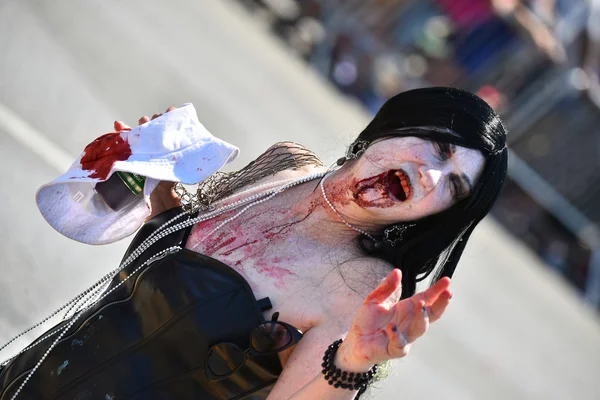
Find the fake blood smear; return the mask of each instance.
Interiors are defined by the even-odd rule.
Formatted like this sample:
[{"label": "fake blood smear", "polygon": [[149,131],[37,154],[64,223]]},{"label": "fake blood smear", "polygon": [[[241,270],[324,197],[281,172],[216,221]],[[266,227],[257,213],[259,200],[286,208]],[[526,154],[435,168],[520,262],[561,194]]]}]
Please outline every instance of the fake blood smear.
[{"label": "fake blood smear", "polygon": [[286,287],[285,280],[288,276],[295,276],[296,274],[287,269],[281,267],[264,265],[259,264],[257,270],[258,272],[266,275],[274,280],[274,285],[278,288],[282,289]]},{"label": "fake blood smear", "polygon": [[373,207],[386,208],[394,206],[394,201],[390,198],[388,194],[385,180],[387,175],[387,171],[378,175],[361,180],[355,183],[356,190],[353,195],[355,200],[358,205],[364,208],[367,207]]},{"label": "fake blood smear", "polygon": [[120,132],[115,132],[103,135],[96,139],[84,149],[85,153],[80,162],[83,170],[92,171],[88,177],[106,180],[115,162],[127,160],[131,155],[131,149],[127,139],[122,138]]}]

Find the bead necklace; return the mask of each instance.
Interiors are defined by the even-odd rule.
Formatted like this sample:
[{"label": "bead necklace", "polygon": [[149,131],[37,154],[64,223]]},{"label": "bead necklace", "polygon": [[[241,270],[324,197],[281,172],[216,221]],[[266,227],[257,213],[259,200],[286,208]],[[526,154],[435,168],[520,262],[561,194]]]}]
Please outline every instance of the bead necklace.
[{"label": "bead necklace", "polygon": [[56,329],[35,342],[4,362],[0,363],[3,366],[19,355],[60,332],[58,336],[29,373],[10,400],[15,399],[35,372],[66,333],[84,313],[88,309],[119,287],[133,275],[143,267],[150,264],[167,255],[182,250],[179,246],[170,247],[157,253],[137,268],[114,287],[103,293],[112,278],[136,259],[145,251],[160,239],[182,229],[213,218],[240,207],[243,207],[239,212],[224,221],[200,240],[204,240],[218,229],[237,218],[250,208],[269,200],[285,190],[312,180],[324,177],[326,173],[322,172],[290,180],[285,180],[264,184],[229,197],[214,203],[219,204],[225,202],[232,197],[237,197],[241,194],[250,192],[279,183],[284,183],[275,188],[234,202],[189,220],[170,225],[182,217],[190,213],[184,211],[163,224],[148,236],[130,255],[119,267],[105,275],[100,280],[42,320],[14,337],[1,347],[0,352],[16,340],[40,326],[68,307],[65,318],[72,312],[71,319],[65,327]]},{"label": "bead necklace", "polygon": [[327,173],[321,181],[320,184],[321,191],[325,201],[329,206],[345,225],[357,232],[366,236],[372,240],[376,244],[380,243],[375,238],[365,231],[352,225],[346,221],[329,200],[326,195],[324,187],[324,182],[327,177]]}]

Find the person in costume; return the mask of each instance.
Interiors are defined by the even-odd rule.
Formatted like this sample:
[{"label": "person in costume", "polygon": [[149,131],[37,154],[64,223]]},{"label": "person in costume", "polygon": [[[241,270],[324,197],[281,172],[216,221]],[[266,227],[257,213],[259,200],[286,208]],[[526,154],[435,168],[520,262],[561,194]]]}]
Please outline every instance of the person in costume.
[{"label": "person in costume", "polygon": [[[176,153],[141,159],[134,146],[145,126],[183,126],[175,117],[181,109],[170,108],[165,114],[142,118],[137,129],[115,121],[115,139],[130,143],[131,150],[112,151],[108,170],[101,155],[82,163],[85,151],[66,178],[39,191],[38,204],[47,220],[62,233],[82,241],[105,241],[102,231],[90,237],[51,202],[39,197],[68,195],[86,203],[85,179],[105,181],[118,170],[142,174],[140,163],[146,168],[145,209],[135,218],[147,220],[136,235],[119,268],[68,304],[66,319],[4,365],[0,373],[0,399],[80,398],[99,399],[348,399],[359,397],[379,374],[377,365],[407,355],[412,344],[442,317],[451,300],[450,280],[470,235],[497,199],[507,172],[506,131],[499,117],[485,102],[473,94],[454,88],[424,88],[401,93],[387,101],[334,167],[325,167],[314,153],[290,141],[276,144],[242,170],[231,173],[211,172],[194,195],[172,182],[186,182],[196,171],[228,161],[236,150],[220,143],[207,141],[225,151],[218,162],[199,152],[181,161],[181,152],[194,146],[179,146]],[[86,206],[96,217],[104,205],[92,195]],[[122,225],[127,209],[105,226],[105,232]],[[415,295],[417,283],[430,278],[431,287]],[[151,164],[156,157],[169,173],[157,172]]]}]

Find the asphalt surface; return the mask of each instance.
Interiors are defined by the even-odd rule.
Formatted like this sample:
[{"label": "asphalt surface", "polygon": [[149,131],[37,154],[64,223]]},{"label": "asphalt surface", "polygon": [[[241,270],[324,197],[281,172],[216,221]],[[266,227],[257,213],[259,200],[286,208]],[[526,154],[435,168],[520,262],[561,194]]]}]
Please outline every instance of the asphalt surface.
[{"label": "asphalt surface", "polygon": [[[54,310],[118,264],[127,242],[99,247],[81,245],[54,232],[38,213],[33,196],[40,185],[60,175],[88,142],[111,129],[116,118],[133,124],[139,118],[189,101],[195,104],[201,120],[212,133],[238,145],[243,153],[232,167],[243,165],[276,141],[294,140],[316,150],[328,162],[335,160],[368,120],[361,107],[344,99],[269,34],[264,27],[233,2],[223,0],[181,1],[53,0],[0,0],[0,339],[2,343]],[[563,282],[490,219],[479,226],[455,276],[453,304],[447,315],[415,346],[409,357],[396,363],[392,374],[370,397],[382,399],[600,399],[600,325],[597,318]],[[0,355],[2,360],[37,335],[29,335]]]}]

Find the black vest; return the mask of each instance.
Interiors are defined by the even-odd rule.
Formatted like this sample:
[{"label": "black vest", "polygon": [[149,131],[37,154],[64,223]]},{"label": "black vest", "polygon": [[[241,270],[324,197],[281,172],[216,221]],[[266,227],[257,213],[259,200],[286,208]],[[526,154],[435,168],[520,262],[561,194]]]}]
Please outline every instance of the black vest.
[{"label": "black vest", "polygon": [[[271,307],[267,298],[257,302],[246,280],[233,269],[219,261],[182,248],[141,268],[119,287],[84,313],[69,330],[26,384],[16,399],[105,400],[241,399],[258,400],[266,398],[282,369],[277,354],[252,358],[230,377],[216,382],[208,380],[205,373],[205,359],[209,347],[220,342],[233,342],[243,349],[249,348],[249,332],[264,320],[262,312]],[[0,371],[0,400],[10,399],[27,375],[55,339],[55,335],[17,357]],[[183,247],[191,228],[170,234],[154,244],[113,279],[110,288],[114,287],[157,252],[172,246]],[[147,222],[133,240],[124,259],[158,227],[180,213],[181,209],[171,209]],[[66,326],[68,320],[56,326]],[[176,222],[190,218],[186,216]]]}]

